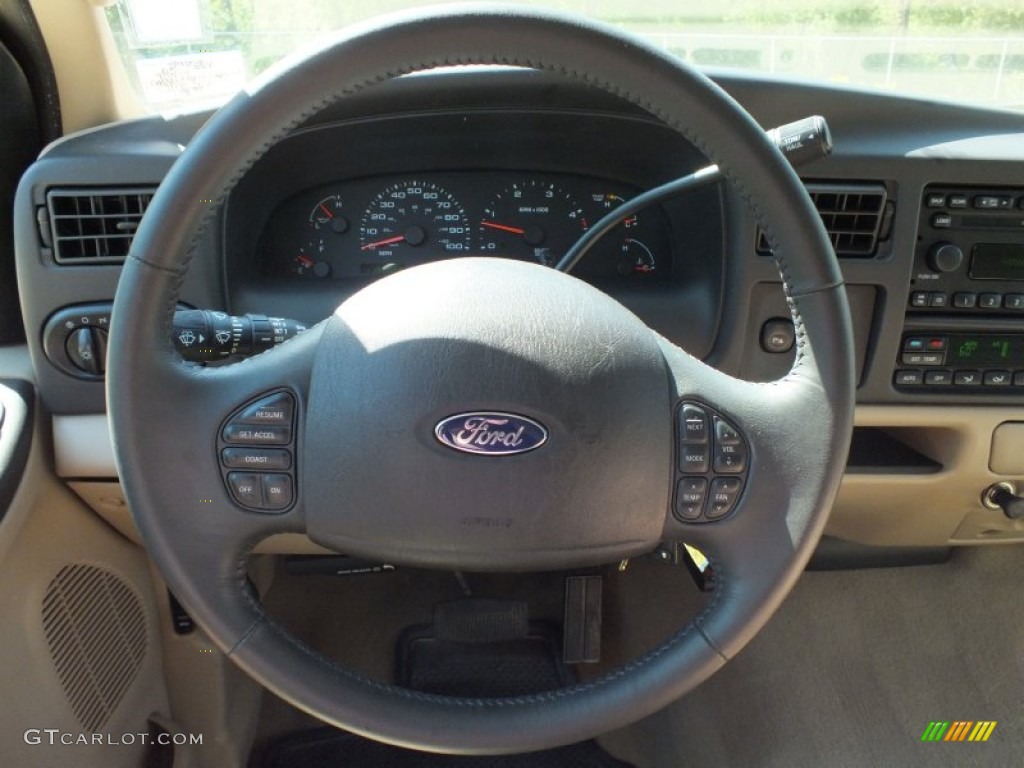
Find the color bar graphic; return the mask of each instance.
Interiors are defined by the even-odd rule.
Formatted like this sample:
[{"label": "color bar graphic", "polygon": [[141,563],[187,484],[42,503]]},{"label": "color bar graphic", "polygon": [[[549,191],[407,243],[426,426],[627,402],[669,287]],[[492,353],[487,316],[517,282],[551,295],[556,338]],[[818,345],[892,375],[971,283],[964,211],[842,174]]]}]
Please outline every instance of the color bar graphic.
[{"label": "color bar graphic", "polygon": [[998,721],[930,721],[921,737],[921,742],[936,742],[940,741],[953,742],[961,742],[965,741],[980,742],[988,741]]}]

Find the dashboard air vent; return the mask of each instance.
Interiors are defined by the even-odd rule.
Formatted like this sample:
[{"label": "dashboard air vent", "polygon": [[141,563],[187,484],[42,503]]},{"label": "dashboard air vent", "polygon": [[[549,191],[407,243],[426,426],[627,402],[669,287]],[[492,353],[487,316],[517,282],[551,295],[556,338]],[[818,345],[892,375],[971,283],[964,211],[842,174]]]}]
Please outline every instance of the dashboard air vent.
[{"label": "dashboard air vent", "polygon": [[133,188],[129,189],[54,189],[47,193],[47,209],[55,261],[61,264],[108,263],[122,262],[127,255],[134,235],[155,192],[155,188]]},{"label": "dashboard air vent", "polygon": [[[885,231],[892,216],[892,206],[887,204],[886,188],[880,184],[842,184],[808,183],[806,187],[822,219],[837,256],[853,258],[869,258],[875,255],[879,240],[888,235]],[[764,232],[758,232],[757,251],[762,254],[771,254]]]}]

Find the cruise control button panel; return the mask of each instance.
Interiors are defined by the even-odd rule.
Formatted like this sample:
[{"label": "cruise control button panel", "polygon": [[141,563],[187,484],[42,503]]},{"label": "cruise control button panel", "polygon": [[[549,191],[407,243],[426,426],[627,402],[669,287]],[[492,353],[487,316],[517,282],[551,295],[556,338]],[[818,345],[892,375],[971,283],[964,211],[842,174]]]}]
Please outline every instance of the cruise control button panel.
[{"label": "cruise control button panel", "polygon": [[237,505],[248,510],[266,513],[281,513],[292,507],[296,499],[295,431],[296,401],[292,392],[278,391],[258,397],[239,406],[224,422],[219,430],[217,450],[220,468],[230,496]]},{"label": "cruise control button panel", "polygon": [[749,448],[746,439],[731,421],[705,404],[692,401],[684,401],[678,405],[676,424],[677,471],[673,508],[676,518],[685,523],[706,522],[723,518],[735,509],[744,489],[749,465]]}]

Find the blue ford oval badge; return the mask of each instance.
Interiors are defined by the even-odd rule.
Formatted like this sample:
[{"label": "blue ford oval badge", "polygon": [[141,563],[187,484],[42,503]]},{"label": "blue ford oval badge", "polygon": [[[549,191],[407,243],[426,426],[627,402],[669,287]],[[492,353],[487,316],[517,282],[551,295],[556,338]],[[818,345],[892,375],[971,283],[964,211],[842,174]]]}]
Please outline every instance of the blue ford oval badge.
[{"label": "blue ford oval badge", "polygon": [[524,453],[538,448],[547,441],[548,433],[545,427],[538,422],[520,415],[498,412],[470,412],[453,415],[439,422],[435,428],[435,434],[438,440],[450,448],[463,452],[482,455],[499,456]]}]

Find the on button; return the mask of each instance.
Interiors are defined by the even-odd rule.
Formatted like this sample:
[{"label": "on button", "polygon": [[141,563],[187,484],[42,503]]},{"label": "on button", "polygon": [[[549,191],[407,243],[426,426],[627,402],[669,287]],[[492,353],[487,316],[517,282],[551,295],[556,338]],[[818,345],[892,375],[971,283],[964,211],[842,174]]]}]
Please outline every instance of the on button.
[{"label": "on button", "polygon": [[264,474],[262,477],[265,502],[265,509],[272,510],[280,510],[289,506],[293,499],[293,490],[290,476],[285,474]]}]

